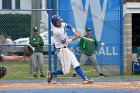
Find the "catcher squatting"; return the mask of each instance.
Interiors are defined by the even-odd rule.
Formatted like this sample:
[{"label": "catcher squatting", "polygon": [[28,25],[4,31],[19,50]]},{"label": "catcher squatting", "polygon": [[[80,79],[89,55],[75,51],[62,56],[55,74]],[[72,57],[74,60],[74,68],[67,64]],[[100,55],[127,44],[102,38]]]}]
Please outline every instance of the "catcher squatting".
[{"label": "catcher squatting", "polygon": [[[29,46],[24,47],[24,51],[23,49],[24,55],[22,56],[6,56],[0,55],[0,62],[10,61],[14,61],[23,59],[23,58],[31,56],[33,53],[33,51],[31,47]],[[5,76],[7,72],[7,68],[4,66],[0,66],[0,79]]]},{"label": "catcher squatting", "polygon": [[[51,83],[52,78],[53,80],[53,76],[58,74],[60,75],[64,74],[68,74],[70,70],[71,64],[79,76],[83,79],[83,82],[81,82],[85,84],[88,83],[92,83],[93,81],[87,79],[87,78],[83,72],[78,61],[75,56],[72,52],[72,51],[69,50],[67,46],[68,46],[68,44],[75,40],[79,39],[80,38],[82,37],[77,33],[75,29],[69,25],[65,23],[61,22],[62,20],[59,16],[55,15],[53,17],[52,15],[51,21],[53,25],[54,26],[52,30],[53,34],[55,47],[56,47],[58,52],[57,51],[57,55],[60,60],[62,67],[62,69],[52,72],[48,72],[47,80],[49,84],[50,83]],[[74,34],[75,38],[71,39],[68,39],[68,36],[65,30],[66,29],[70,29]]]}]

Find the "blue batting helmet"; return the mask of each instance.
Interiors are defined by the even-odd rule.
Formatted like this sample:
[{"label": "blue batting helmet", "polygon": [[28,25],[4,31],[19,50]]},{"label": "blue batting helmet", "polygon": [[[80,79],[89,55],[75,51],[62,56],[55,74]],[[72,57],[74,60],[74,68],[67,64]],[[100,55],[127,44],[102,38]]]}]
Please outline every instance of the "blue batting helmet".
[{"label": "blue batting helmet", "polygon": [[54,15],[51,17],[51,21],[54,26],[56,26],[56,22],[64,20],[59,17],[61,16]]}]

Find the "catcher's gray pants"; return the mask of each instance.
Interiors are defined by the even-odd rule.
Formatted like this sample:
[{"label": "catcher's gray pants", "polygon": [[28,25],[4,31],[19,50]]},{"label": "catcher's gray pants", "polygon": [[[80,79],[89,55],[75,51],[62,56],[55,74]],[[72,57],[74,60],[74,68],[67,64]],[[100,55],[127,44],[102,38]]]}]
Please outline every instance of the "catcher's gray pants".
[{"label": "catcher's gray pants", "polygon": [[102,72],[98,65],[97,66],[96,55],[94,54],[90,56],[88,56],[82,53],[81,56],[80,61],[80,65],[83,66],[89,58],[90,62],[91,61],[94,68],[97,72],[97,73],[101,74]]},{"label": "catcher's gray pants", "polygon": [[38,52],[34,52],[31,57],[31,65],[30,63],[31,67],[31,70],[33,75],[37,75],[38,69],[38,67],[37,67],[39,64],[40,74],[40,75],[44,75],[44,62],[43,53]]}]

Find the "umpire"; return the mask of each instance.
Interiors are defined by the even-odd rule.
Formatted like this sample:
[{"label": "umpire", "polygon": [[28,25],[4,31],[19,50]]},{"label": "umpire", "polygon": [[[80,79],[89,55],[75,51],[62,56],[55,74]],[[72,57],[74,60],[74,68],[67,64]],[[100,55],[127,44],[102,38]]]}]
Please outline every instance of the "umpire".
[{"label": "umpire", "polygon": [[37,68],[39,67],[37,67],[39,64],[40,76],[40,77],[44,77],[44,63],[43,52],[43,48],[44,42],[42,38],[39,34],[37,27],[34,27],[33,30],[33,35],[29,37],[29,42],[32,47],[33,47],[34,51],[33,55],[31,57],[31,69],[32,67],[31,71],[32,69],[32,73],[35,79],[36,78],[38,77],[37,74],[38,69]]},{"label": "umpire", "polygon": [[93,42],[89,42],[82,38],[80,40],[79,46],[82,53],[81,52],[80,65],[83,66],[89,58],[90,62],[91,61],[94,68],[97,72],[98,72],[99,76],[106,77],[102,72],[98,65],[97,66],[96,56],[96,52],[98,48],[98,46],[97,41],[95,37],[91,35],[91,28],[86,28],[86,34],[87,35],[83,36],[89,38],[93,40]]}]

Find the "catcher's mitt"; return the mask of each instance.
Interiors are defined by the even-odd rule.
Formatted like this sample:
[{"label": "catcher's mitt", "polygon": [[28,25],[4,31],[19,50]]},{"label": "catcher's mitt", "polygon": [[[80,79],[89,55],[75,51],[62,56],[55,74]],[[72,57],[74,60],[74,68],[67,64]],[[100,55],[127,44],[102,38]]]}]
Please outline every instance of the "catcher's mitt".
[{"label": "catcher's mitt", "polygon": [[4,66],[0,66],[0,79],[6,75],[7,73],[7,68]]},{"label": "catcher's mitt", "polygon": [[32,55],[33,53],[33,48],[32,50],[31,46],[26,46],[24,49],[24,56],[28,57]]}]

